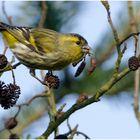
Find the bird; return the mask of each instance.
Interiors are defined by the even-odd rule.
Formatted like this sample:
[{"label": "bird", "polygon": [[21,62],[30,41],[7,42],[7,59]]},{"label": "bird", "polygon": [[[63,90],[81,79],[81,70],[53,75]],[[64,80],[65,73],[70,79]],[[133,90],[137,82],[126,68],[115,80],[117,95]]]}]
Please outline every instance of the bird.
[{"label": "bird", "polygon": [[90,54],[91,48],[88,44],[87,40],[83,37],[80,35],[76,33],[69,33],[69,34],[57,32],[53,30],[45,28],[34,27],[30,27],[14,26],[6,24],[2,22],[0,22],[0,31],[2,35],[3,39],[9,47],[15,56],[19,61],[22,64],[29,68],[32,72],[33,74],[36,69],[53,71],[56,70],[60,70],[66,67],[71,64],[76,64],[88,54]]}]

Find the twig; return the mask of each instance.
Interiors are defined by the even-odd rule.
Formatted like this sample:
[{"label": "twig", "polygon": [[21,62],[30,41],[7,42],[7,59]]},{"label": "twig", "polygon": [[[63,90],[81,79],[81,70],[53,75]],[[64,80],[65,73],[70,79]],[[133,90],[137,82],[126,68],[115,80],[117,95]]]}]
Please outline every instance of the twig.
[{"label": "twig", "polygon": [[4,45],[4,49],[2,54],[5,55],[8,48],[7,44],[5,47]]},{"label": "twig", "polygon": [[34,114],[32,109],[32,113],[27,114],[29,115],[25,114],[26,117],[24,117],[24,121],[21,122],[20,125],[18,125],[15,129],[14,127],[14,132],[18,132],[18,134],[22,134],[24,129],[26,128],[34,122],[35,122],[39,119],[44,115],[44,112],[45,114],[47,110],[45,109],[47,108],[42,108],[44,107],[40,108],[37,112],[35,110]]},{"label": "twig", "polygon": [[14,71],[12,67],[12,63],[16,62],[15,61],[15,57],[13,55],[11,62],[9,62],[9,65],[11,65],[11,70],[13,81],[14,86],[16,83],[16,81]]},{"label": "twig", "polygon": [[[140,77],[140,69],[139,69],[133,74],[135,74],[134,77],[134,109],[136,117],[140,124],[139,108],[139,85],[140,81],[139,83]],[[138,39],[138,37],[136,37],[135,40],[135,46],[136,50],[135,53],[136,51],[135,55],[138,56],[139,54]]]},{"label": "twig", "polygon": [[14,86],[16,84],[15,75],[13,69],[11,69],[13,81]]},{"label": "twig", "polygon": [[28,102],[17,105],[14,106],[16,107],[23,106],[26,105],[24,106],[29,106],[32,102],[32,100],[33,102],[36,98],[49,96],[49,93],[48,92],[44,92],[38,95],[36,95],[29,100]]},{"label": "twig", "polygon": [[124,54],[127,48],[127,45],[124,41],[124,46],[121,53]]},{"label": "twig", "polygon": [[134,53],[136,57],[138,54],[137,52],[138,48],[138,43],[139,39],[138,36],[134,36],[135,42],[135,46],[134,44],[135,48],[135,49]]},{"label": "twig", "polygon": [[120,44],[119,37],[117,31],[114,26],[112,20],[110,11],[110,7],[108,1],[105,1],[101,0],[101,1],[105,8],[107,12],[108,17],[108,21],[111,27],[114,37],[115,43],[116,41],[116,46],[118,54],[120,53],[120,47],[119,42]]},{"label": "twig", "polygon": [[22,107],[25,106],[29,106],[36,98],[49,96],[47,91],[44,92],[38,95],[36,95],[29,100],[28,102],[17,105],[13,106],[16,107],[18,107],[18,110],[14,117],[16,118],[19,114],[21,110]]},{"label": "twig", "polygon": [[137,28],[137,21],[136,23],[134,12],[133,5],[132,1],[128,1],[127,5],[128,3],[128,7],[129,19],[129,20],[132,33],[133,32],[137,32],[138,31]]},{"label": "twig", "polygon": [[69,122],[69,118],[67,118],[67,126],[70,132],[71,130],[72,132],[72,129]]},{"label": "twig", "polygon": [[140,32],[135,32],[130,34],[122,40],[120,41],[119,46],[120,46],[126,41],[130,38],[134,36],[138,36],[140,33]]},{"label": "twig", "polygon": [[64,108],[66,105],[66,103],[65,103],[58,109],[57,113],[58,113],[62,112]]},{"label": "twig", "polygon": [[108,21],[109,23],[113,33],[115,42],[116,42],[116,47],[118,55],[115,67],[114,71],[114,75],[115,77],[117,73],[118,74],[120,66],[120,62],[121,62],[122,55],[120,47],[119,43],[120,45],[120,41],[117,31],[114,26],[112,20],[110,10],[110,6],[107,0],[105,1],[101,0],[103,1],[101,1],[107,12],[108,17],[107,15]]},{"label": "twig", "polygon": [[78,131],[76,133],[78,136],[79,134],[84,136],[86,140],[87,139],[90,139],[85,133]]},{"label": "twig", "polygon": [[[139,86],[140,74],[140,70],[138,69],[134,74],[134,109],[135,115],[137,119],[139,122],[140,123],[139,108]],[[129,18],[131,31],[134,32],[138,31],[138,27],[134,14],[133,4],[132,1],[128,1],[128,6]],[[139,56],[140,52],[139,50],[139,46],[138,42],[139,40],[138,36],[134,36],[135,41],[134,45],[135,43],[134,47],[135,45],[135,56]]]},{"label": "twig", "polygon": [[15,69],[20,65],[22,64],[19,62],[15,64],[12,66],[12,69]]},{"label": "twig", "polygon": [[47,10],[46,1],[41,1],[41,8],[42,6],[41,11],[41,16],[38,27],[43,27],[44,24],[46,19],[47,14]]},{"label": "twig", "polygon": [[[56,121],[57,113],[55,99],[54,94],[52,90],[52,89],[49,88],[48,90],[49,94],[48,99],[47,97],[49,107],[48,114],[49,112],[50,122],[55,122]],[[54,135],[55,133],[55,136],[58,135],[58,128],[56,128],[55,131]]]},{"label": "twig", "polygon": [[71,131],[69,138],[69,139],[73,139],[74,135],[77,133],[78,125],[78,123]]},{"label": "twig", "polygon": [[11,64],[15,62],[15,57],[13,55],[10,62],[9,61],[10,65],[13,65]]},{"label": "twig", "polygon": [[36,95],[29,100],[28,102],[17,105],[14,106],[19,108],[18,109],[18,110],[16,114],[15,113],[15,118],[18,116],[21,110],[21,107],[25,106],[29,106],[36,98],[49,96],[49,93],[46,91],[38,95]]},{"label": "twig", "polygon": [[114,72],[113,76],[116,76],[119,72],[119,70],[122,58],[124,54],[126,49],[127,49],[126,43],[124,43],[124,47],[123,48],[121,52],[120,50],[120,53],[118,55],[117,60],[115,64]]},{"label": "twig", "polygon": [[6,72],[7,71],[11,71],[11,69],[16,69],[18,65],[19,66],[21,63],[20,62],[16,64],[12,66],[12,65],[8,63],[8,64],[4,69],[0,69],[0,73]]},{"label": "twig", "polygon": [[[128,1],[128,6],[129,20],[130,24],[131,32],[138,32],[138,27],[134,14],[133,4],[132,1]],[[138,42],[138,37],[136,36],[134,36],[135,40],[135,53],[138,57],[138,55],[136,54],[137,52],[138,43],[137,45]]]},{"label": "twig", "polygon": [[20,112],[21,110],[21,106],[18,106],[18,110],[14,117],[16,118]]},{"label": "twig", "polygon": [[[78,131],[77,130],[78,125],[76,125],[76,126],[72,131],[72,129],[69,122],[69,117],[67,120],[67,124],[69,131],[70,132],[74,131],[73,135],[74,137],[74,134],[80,135],[79,134],[84,136],[86,140],[87,139],[90,139],[85,133]],[[71,138],[73,137],[68,137]],[[75,130],[75,128],[76,128],[76,129]]]},{"label": "twig", "polygon": [[6,11],[5,5],[5,1],[2,1],[2,9],[3,13],[5,16],[10,25],[12,25],[12,17],[8,16],[7,12]]},{"label": "twig", "polygon": [[[98,68],[101,64],[102,66],[102,63],[106,61],[108,59],[109,59],[111,54],[113,54],[115,47],[114,49],[114,44],[115,43],[111,42],[109,47],[106,48],[101,54],[99,58],[100,59],[97,59]],[[120,40],[124,39],[124,38],[130,34],[130,29],[127,25],[126,27],[126,31],[124,32],[125,31],[121,32],[120,36]]]}]

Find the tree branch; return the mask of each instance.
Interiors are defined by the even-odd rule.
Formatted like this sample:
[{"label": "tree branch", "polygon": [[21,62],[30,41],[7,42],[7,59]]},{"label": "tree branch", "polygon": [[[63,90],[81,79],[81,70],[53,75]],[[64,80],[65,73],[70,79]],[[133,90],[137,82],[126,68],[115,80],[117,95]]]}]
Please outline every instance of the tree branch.
[{"label": "tree branch", "polygon": [[41,8],[42,6],[41,11],[41,16],[38,27],[43,27],[47,16],[47,10],[46,1],[41,1]]},{"label": "tree branch", "polygon": [[74,104],[68,111],[64,113],[62,117],[58,118],[55,122],[50,122],[48,128],[43,134],[45,137],[46,138],[48,138],[49,135],[64,121],[68,118],[69,118],[70,115],[76,111],[87,106],[88,105],[93,104],[91,103],[97,102],[101,99],[98,99],[105,94],[108,90],[112,88],[113,84],[114,85],[125,76],[130,72],[129,68],[124,69],[117,77],[113,78],[115,77],[113,77],[104,85],[98,90],[94,96],[90,98],[83,102]]},{"label": "tree branch", "polygon": [[130,38],[134,36],[138,36],[140,33],[140,32],[135,32],[130,34],[122,40],[120,41],[119,46],[120,46],[126,41]]},{"label": "tree branch", "polygon": [[[134,109],[135,115],[139,123],[140,123],[139,107],[139,87],[140,73],[140,69],[138,69],[134,74]],[[133,5],[132,1],[128,1],[128,7],[129,17],[130,27],[132,32],[137,32],[138,30],[138,25],[136,21],[136,19],[134,15],[134,12]],[[139,56],[140,53],[139,48],[139,40],[138,36],[134,36],[135,42],[135,56]]]},{"label": "tree branch", "polygon": [[5,5],[5,1],[2,1],[2,9],[3,13],[5,16],[10,25],[12,25],[12,17],[10,15],[9,17],[6,11]]},{"label": "tree branch", "polygon": [[20,107],[18,106],[22,107],[20,106],[26,106],[24,105],[29,106],[32,102],[32,100],[33,102],[36,98],[49,96],[48,92],[44,92],[38,95],[33,96],[28,102],[17,105],[14,106],[16,107]]},{"label": "tree branch", "polygon": [[112,30],[114,37],[115,43],[116,41],[116,46],[118,54],[120,53],[120,47],[119,43],[120,43],[118,34],[116,29],[115,28],[114,24],[113,24],[110,11],[110,7],[108,1],[105,1],[101,0],[101,1],[107,12],[108,18],[107,16],[108,20],[108,21]]}]

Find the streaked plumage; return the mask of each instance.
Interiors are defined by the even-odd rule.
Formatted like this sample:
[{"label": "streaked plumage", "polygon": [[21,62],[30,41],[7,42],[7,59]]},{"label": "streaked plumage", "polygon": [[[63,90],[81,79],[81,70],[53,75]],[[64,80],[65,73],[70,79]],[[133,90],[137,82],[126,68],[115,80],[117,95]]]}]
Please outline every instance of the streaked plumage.
[{"label": "streaked plumage", "polygon": [[4,23],[0,23],[0,30],[3,36],[3,38],[7,43],[11,49],[12,51],[22,64],[23,64],[30,68],[37,69],[54,70],[58,70],[63,68],[70,64],[80,60],[85,54],[89,52],[89,49],[87,41],[81,36],[77,34],[67,34],[59,33],[55,31],[48,29],[40,28],[20,27],[10,26]]}]

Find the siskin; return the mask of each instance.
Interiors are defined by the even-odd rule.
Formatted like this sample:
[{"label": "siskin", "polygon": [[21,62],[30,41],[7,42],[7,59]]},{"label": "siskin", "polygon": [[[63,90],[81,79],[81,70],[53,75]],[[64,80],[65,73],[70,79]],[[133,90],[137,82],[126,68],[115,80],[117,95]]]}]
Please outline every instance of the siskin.
[{"label": "siskin", "polygon": [[60,70],[72,63],[73,64],[77,62],[83,58],[88,54],[90,54],[90,47],[88,46],[88,42],[81,36],[77,34],[66,34],[57,32],[49,29],[41,28],[20,27],[12,26],[8,25],[4,23],[0,22],[0,32],[2,33],[4,41],[7,43],[11,50],[20,62],[26,66],[30,69],[36,69],[49,70],[51,71],[56,70]]}]

